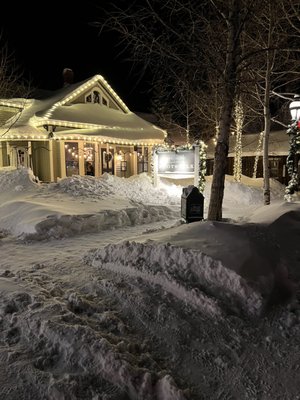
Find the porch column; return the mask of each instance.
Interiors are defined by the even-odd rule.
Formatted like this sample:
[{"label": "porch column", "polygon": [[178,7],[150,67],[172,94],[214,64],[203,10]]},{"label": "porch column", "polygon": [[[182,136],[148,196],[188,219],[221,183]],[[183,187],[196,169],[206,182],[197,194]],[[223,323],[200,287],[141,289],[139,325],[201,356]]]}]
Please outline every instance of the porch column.
[{"label": "porch column", "polygon": [[14,167],[18,168],[17,147],[10,146],[7,142],[7,146],[9,157],[9,161],[10,159],[9,165]]},{"label": "porch column", "polygon": [[133,165],[132,166],[133,168],[132,169],[133,175],[137,175],[138,171],[138,162],[137,151],[133,151],[132,160]]},{"label": "porch column", "polygon": [[118,160],[117,158],[118,154],[116,150],[117,147],[115,146],[113,147],[114,153],[114,176],[117,176],[117,166]]},{"label": "porch column", "polygon": [[[53,157],[54,159],[53,150],[53,140],[49,140],[49,174],[50,182],[54,182],[54,162]],[[29,156],[29,159],[31,159],[31,153]]]},{"label": "porch column", "polygon": [[66,167],[65,150],[65,142],[63,141],[59,141],[59,162],[60,178],[65,178],[66,176]]},{"label": "porch column", "polygon": [[84,145],[83,141],[79,141],[78,144],[78,153],[79,171],[79,175],[84,176],[85,174],[85,166],[84,149]]},{"label": "porch column", "polygon": [[3,155],[4,149],[4,144],[5,144],[4,142],[0,142],[0,166],[3,167],[4,165]]},{"label": "porch column", "polygon": [[95,170],[95,177],[99,177],[100,171],[100,162],[101,152],[100,147],[101,147],[99,143],[95,142],[94,144],[95,148],[94,156]]}]

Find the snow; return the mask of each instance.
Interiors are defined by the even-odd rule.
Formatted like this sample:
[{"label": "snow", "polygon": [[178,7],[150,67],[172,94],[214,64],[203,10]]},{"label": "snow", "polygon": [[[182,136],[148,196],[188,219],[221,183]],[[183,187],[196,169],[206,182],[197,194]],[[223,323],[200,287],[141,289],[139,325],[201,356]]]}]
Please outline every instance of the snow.
[{"label": "snow", "polygon": [[[67,136],[76,136],[81,135],[89,137],[100,137],[103,142],[107,140],[111,143],[115,141],[127,143],[129,141],[134,141],[137,143],[163,143],[166,132],[162,129],[150,123],[129,110],[118,96],[104,81],[103,77],[99,75],[95,75],[89,79],[78,83],[69,85],[58,90],[50,92],[41,99],[20,99],[0,100],[0,104],[6,105],[19,106],[21,111],[12,117],[0,128],[0,132],[4,135],[9,131],[9,135],[31,135],[34,133],[41,137],[48,138],[48,132],[42,127],[53,119],[53,125],[56,126],[58,121],[63,121],[62,126],[67,126],[69,129],[58,129],[55,133],[55,138],[59,138],[63,139]],[[92,88],[96,88],[101,91],[107,91],[116,103],[122,103],[125,108],[126,112],[98,104],[86,103],[78,103],[72,104],[69,100],[76,98],[85,91],[88,93]],[[74,128],[78,123],[82,124],[80,128]]]},{"label": "snow", "polygon": [[0,170],[0,383],[0,398],[9,400],[30,399],[140,400],[265,399],[300,400],[299,351],[300,347],[299,266],[300,252],[298,242],[299,234],[300,202],[295,194],[292,202],[284,202],[284,186],[271,180],[271,205],[263,206],[262,180],[243,177],[241,184],[226,175],[223,215],[223,222],[206,221],[211,179],[207,178],[204,207],[204,220],[187,224],[181,220],[180,208],[182,189],[192,181],[163,179],[156,189],[146,174],[124,179],[105,174],[99,178],[74,176],[50,184],[40,183],[29,168]]}]

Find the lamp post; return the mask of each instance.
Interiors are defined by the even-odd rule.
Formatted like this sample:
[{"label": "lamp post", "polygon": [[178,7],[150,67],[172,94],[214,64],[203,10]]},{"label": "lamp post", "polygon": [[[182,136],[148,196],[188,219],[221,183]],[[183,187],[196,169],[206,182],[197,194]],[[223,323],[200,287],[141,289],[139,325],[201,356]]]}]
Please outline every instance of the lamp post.
[{"label": "lamp post", "polygon": [[300,118],[300,97],[299,95],[295,95],[294,98],[294,100],[290,103],[289,108],[291,115],[293,123],[294,122],[299,120]]},{"label": "lamp post", "polygon": [[288,174],[291,177],[285,190],[285,200],[290,201],[292,200],[292,195],[298,188],[298,172],[297,153],[300,148],[300,95],[294,96],[294,100],[290,103],[289,108],[292,118],[292,122],[287,131],[289,138],[290,148],[286,163]]}]

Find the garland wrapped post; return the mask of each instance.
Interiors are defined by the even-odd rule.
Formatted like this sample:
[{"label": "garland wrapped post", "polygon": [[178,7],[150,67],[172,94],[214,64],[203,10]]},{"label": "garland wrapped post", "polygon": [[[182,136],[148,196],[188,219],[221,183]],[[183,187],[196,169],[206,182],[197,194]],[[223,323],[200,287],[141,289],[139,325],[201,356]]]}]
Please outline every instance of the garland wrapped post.
[{"label": "garland wrapped post", "polygon": [[290,148],[286,163],[288,175],[291,177],[285,190],[285,197],[284,195],[285,200],[290,202],[294,193],[298,188],[298,170],[297,172],[298,166],[296,160],[297,153],[300,148],[300,121],[298,120],[291,125],[286,133],[290,136]]},{"label": "garland wrapped post", "polygon": [[163,151],[169,150],[167,151],[174,150],[174,146],[172,144],[172,147],[169,143],[165,142],[164,144],[158,145],[153,146],[152,151],[150,157],[150,167],[151,181],[154,186],[157,186],[158,182],[157,181],[157,171],[154,169],[158,167],[156,165],[155,167],[156,158],[156,154],[159,150]]},{"label": "garland wrapped post", "polygon": [[199,141],[199,167],[198,186],[199,190],[202,194],[204,192],[206,179],[205,177],[206,175],[206,152],[207,146],[203,141]]},{"label": "garland wrapped post", "polygon": [[254,164],[253,174],[252,178],[256,179],[257,177],[257,170],[259,158],[261,156],[263,145],[263,136],[264,132],[262,130],[259,135],[258,145],[256,151],[255,159]]},{"label": "garland wrapped post", "polygon": [[243,109],[241,101],[238,101],[235,108],[235,112],[236,132],[235,155],[234,158],[234,169],[233,174],[235,181],[240,182],[241,182],[242,170],[242,132],[244,117]]}]

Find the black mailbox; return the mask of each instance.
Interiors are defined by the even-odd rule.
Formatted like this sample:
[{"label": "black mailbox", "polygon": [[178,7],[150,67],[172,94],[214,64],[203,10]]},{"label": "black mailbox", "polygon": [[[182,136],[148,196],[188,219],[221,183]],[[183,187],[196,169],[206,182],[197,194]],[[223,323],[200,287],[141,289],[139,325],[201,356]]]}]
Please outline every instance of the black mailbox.
[{"label": "black mailbox", "polygon": [[204,196],[200,193],[198,187],[191,185],[182,189],[182,193],[181,200],[181,217],[185,219],[187,223],[197,221],[203,220]]}]

